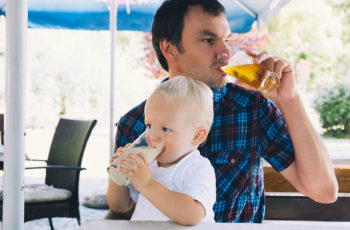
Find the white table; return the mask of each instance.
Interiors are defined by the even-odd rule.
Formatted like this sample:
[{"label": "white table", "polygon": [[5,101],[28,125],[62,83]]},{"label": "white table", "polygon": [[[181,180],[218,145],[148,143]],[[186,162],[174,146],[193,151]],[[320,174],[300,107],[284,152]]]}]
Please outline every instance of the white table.
[{"label": "white table", "polygon": [[350,230],[350,222],[330,222],[298,221],[266,221],[262,224],[230,223],[201,223],[195,226],[182,226],[172,222],[143,221],[137,221],[113,220],[88,220],[83,222],[81,227],[78,229],[83,230],[94,230],[98,229],[109,230],[153,230],[157,229],[166,230],[187,230],[185,229],[192,230]]}]

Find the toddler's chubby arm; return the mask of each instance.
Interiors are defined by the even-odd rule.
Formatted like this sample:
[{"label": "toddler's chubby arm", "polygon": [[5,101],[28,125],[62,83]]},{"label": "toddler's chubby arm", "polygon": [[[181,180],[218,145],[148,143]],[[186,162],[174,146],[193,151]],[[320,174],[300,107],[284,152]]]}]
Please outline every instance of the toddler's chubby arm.
[{"label": "toddler's chubby arm", "polygon": [[[114,182],[110,179],[107,192],[107,202],[110,209],[112,211],[116,213],[125,213],[129,211],[133,208],[135,204],[133,200],[131,199],[128,187],[119,186]],[[110,163],[112,163],[115,159],[115,158],[119,156],[123,153],[125,148],[126,148],[131,144],[129,144],[124,147],[119,147],[115,155],[110,159]]]},{"label": "toddler's chubby arm", "polygon": [[126,157],[132,159],[136,162],[134,162],[127,160],[122,160],[118,163],[128,166],[129,170],[122,167],[117,168],[126,175],[132,183],[136,190],[143,194],[158,210],[176,222],[183,225],[195,225],[203,219],[205,215],[205,208],[201,203],[182,193],[172,191],[154,180],[151,174],[146,161],[142,154],[130,154]]}]

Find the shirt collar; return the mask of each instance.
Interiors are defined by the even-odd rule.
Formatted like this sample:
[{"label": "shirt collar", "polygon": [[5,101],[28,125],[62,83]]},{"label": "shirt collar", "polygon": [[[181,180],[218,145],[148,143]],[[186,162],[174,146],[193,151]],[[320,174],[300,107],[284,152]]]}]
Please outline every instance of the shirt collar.
[{"label": "shirt collar", "polygon": [[[213,93],[213,99],[214,103],[220,103],[224,101],[224,98],[227,92],[227,88],[226,86],[222,88],[218,88],[212,89]],[[170,77],[168,77],[164,79],[160,82],[162,83],[170,79],[168,78]]]},{"label": "shirt collar", "polygon": [[220,103],[224,101],[224,98],[227,92],[227,88],[226,86],[222,88],[220,88],[212,89],[213,93],[213,99],[214,103]]}]

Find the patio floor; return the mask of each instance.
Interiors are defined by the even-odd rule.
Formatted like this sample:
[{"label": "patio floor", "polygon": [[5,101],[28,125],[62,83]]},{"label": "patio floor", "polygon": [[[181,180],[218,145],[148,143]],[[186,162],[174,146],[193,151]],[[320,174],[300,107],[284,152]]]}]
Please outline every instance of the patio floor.
[{"label": "patio floor", "polygon": [[[94,194],[101,194],[106,193],[107,185],[107,179],[103,178],[80,178],[79,196],[80,202],[86,196]],[[93,209],[85,207],[80,203],[80,207],[81,223],[85,220],[103,219],[106,214],[108,210]],[[53,224],[55,229],[60,230],[76,230],[79,226],[76,219],[70,218],[53,218]],[[25,222],[24,227],[25,230],[50,230],[48,219],[41,219]],[[31,178],[26,178],[25,184],[34,183],[42,183],[44,182],[43,178],[35,178],[29,177]],[[1,186],[2,184],[2,176],[0,179]],[[2,227],[0,224],[0,230]]]}]

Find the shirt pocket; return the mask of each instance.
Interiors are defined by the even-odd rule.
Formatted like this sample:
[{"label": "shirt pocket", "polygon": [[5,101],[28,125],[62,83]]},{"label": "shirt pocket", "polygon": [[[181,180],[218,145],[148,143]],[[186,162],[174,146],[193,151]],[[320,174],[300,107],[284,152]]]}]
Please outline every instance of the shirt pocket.
[{"label": "shirt pocket", "polygon": [[247,149],[243,147],[234,148],[230,147],[212,153],[208,156],[215,170],[216,177],[217,195],[217,199],[222,200],[231,200],[236,198],[240,194],[247,191],[249,189],[251,169],[250,160],[250,155]]}]

